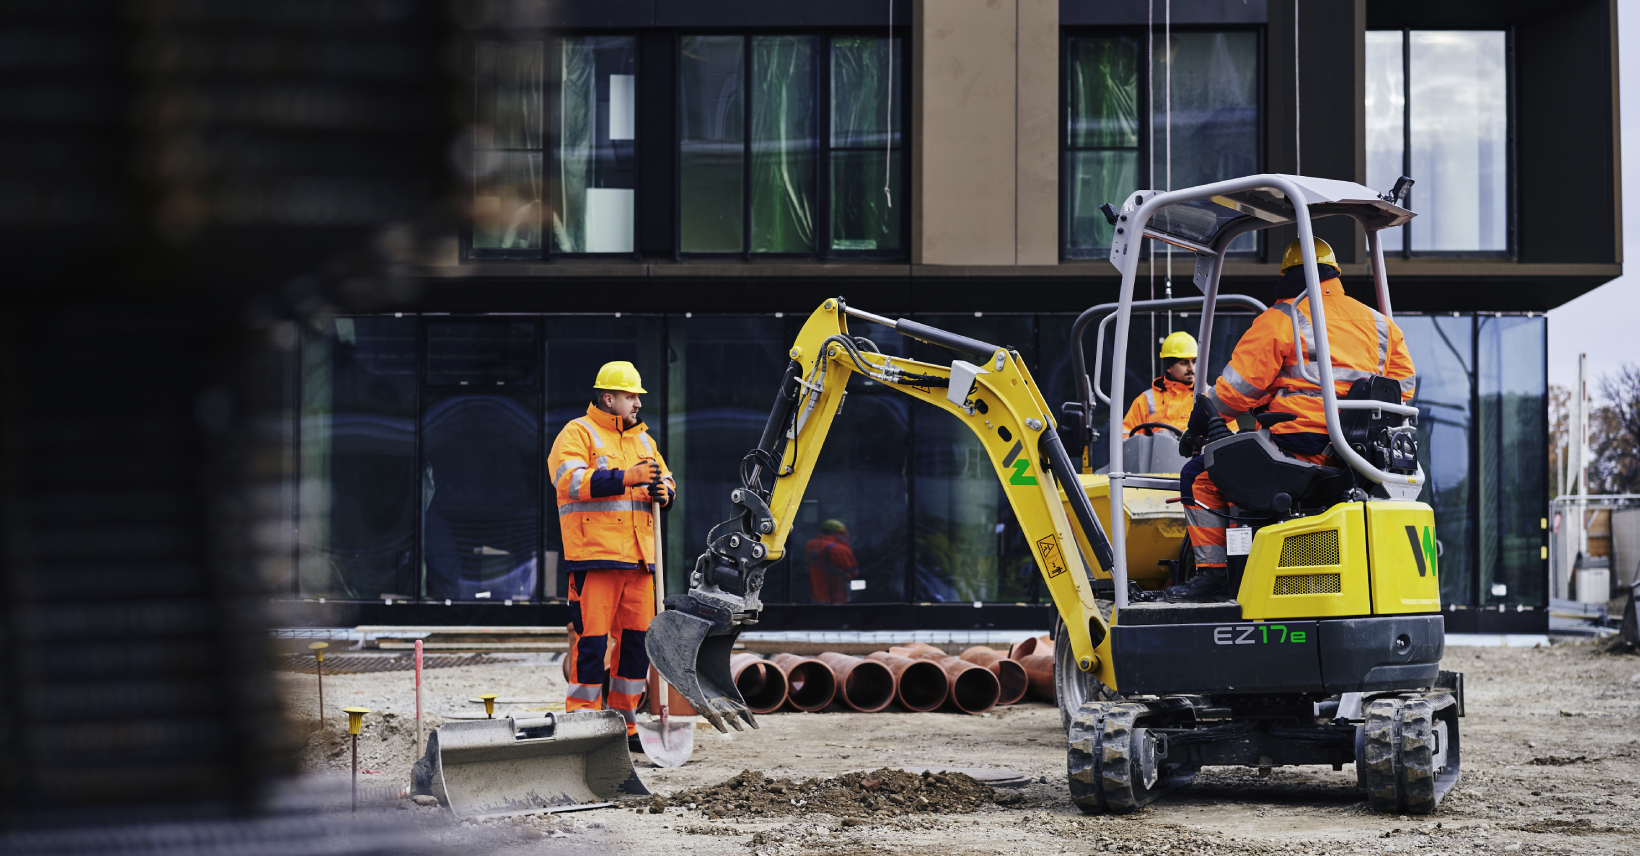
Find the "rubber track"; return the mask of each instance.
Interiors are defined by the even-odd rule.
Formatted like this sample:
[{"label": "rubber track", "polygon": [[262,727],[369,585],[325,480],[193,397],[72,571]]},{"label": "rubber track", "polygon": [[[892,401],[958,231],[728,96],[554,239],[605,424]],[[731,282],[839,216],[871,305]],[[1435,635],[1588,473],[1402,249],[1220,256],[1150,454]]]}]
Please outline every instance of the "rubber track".
[{"label": "rubber track", "polygon": [[1400,725],[1401,748],[1399,769],[1401,798],[1404,810],[1410,814],[1430,814],[1436,809],[1435,782],[1433,764],[1432,708],[1429,701],[1421,698],[1406,700],[1401,706]]},{"label": "rubber track", "polygon": [[1102,814],[1106,811],[1102,786],[1098,782],[1098,768],[1097,757],[1102,739],[1105,716],[1112,705],[1107,702],[1090,701],[1084,704],[1073,720],[1069,731],[1068,757],[1067,762],[1069,786],[1073,801],[1084,814]]},{"label": "rubber track", "polygon": [[1398,814],[1400,807],[1400,778],[1396,768],[1398,763],[1397,752],[1399,717],[1402,703],[1401,699],[1379,699],[1372,702],[1367,710],[1365,726],[1365,757],[1357,760],[1362,766],[1362,780],[1366,790],[1369,807],[1376,811]]},{"label": "rubber track", "polygon": [[1143,783],[1134,784],[1131,741],[1137,716],[1147,710],[1142,704],[1118,704],[1113,706],[1104,718],[1102,739],[1100,743],[1099,779],[1107,812],[1115,814],[1129,813],[1142,806]]},{"label": "rubber track", "polygon": [[[1358,760],[1370,808],[1383,813],[1428,815],[1435,811],[1443,793],[1437,794],[1437,779],[1434,767],[1434,716],[1436,709],[1455,704],[1448,695],[1439,697],[1423,696],[1374,700],[1368,708],[1365,726],[1365,757]],[[1455,766],[1459,761],[1455,749],[1449,749],[1448,763]]]}]

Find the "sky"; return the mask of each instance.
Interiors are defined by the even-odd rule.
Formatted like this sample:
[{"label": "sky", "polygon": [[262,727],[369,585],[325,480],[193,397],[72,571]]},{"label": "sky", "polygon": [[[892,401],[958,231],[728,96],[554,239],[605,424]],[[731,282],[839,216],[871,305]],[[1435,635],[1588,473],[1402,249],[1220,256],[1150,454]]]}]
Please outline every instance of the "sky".
[{"label": "sky", "polygon": [[1625,265],[1625,275],[1548,313],[1549,362],[1549,383],[1570,388],[1576,384],[1578,353],[1588,353],[1590,394],[1598,399],[1598,377],[1626,362],[1640,364],[1640,268],[1640,0],[1618,0],[1619,59]]}]

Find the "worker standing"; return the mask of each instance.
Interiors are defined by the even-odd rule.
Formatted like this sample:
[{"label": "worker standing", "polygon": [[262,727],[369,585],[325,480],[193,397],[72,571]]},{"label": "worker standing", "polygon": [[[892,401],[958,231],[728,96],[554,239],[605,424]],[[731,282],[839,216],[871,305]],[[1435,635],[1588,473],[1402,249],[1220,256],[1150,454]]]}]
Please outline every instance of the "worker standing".
[{"label": "worker standing", "polygon": [[[1199,452],[1200,445],[1231,435],[1225,418],[1236,418],[1262,405],[1271,412],[1292,413],[1296,418],[1271,427],[1271,441],[1289,457],[1317,464],[1343,466],[1332,454],[1318,372],[1315,341],[1303,267],[1302,244],[1296,239],[1284,250],[1275,304],[1259,315],[1238,343],[1226,368],[1207,395],[1197,397],[1181,451]],[[1416,382],[1413,362],[1399,327],[1386,316],[1345,294],[1333,249],[1324,240],[1314,240],[1335,389],[1341,399],[1355,381],[1376,375],[1399,381],[1402,402],[1412,399]],[[1187,524],[1197,572],[1188,582],[1165,590],[1164,597],[1171,602],[1212,602],[1234,599],[1228,588],[1227,528],[1231,521],[1220,512],[1234,513],[1207,473],[1199,456],[1187,463],[1181,475],[1181,492],[1194,503],[1186,502]],[[1304,367],[1298,365],[1294,337],[1295,317],[1305,353]]]},{"label": "worker standing", "polygon": [[840,604],[849,602],[850,581],[858,576],[858,565],[848,541],[848,533],[844,523],[837,519],[828,519],[821,524],[821,534],[807,542],[805,549],[808,565],[811,595],[814,602]]},{"label": "worker standing", "polygon": [[[567,423],[554,442],[547,464],[553,475],[569,585],[571,620],[575,634],[565,710],[614,709],[624,717],[630,745],[637,751],[636,710],[645,689],[650,665],[644,640],[654,609],[655,514],[674,500],[677,485],[639,415],[644,394],[639,373],[631,362],[618,361],[605,364],[598,372],[592,401],[585,415]],[[606,662],[615,663],[614,674],[609,676]],[[610,686],[607,700],[603,695],[606,678]]]},{"label": "worker standing", "polygon": [[[1194,386],[1198,351],[1196,339],[1187,332],[1177,331],[1164,338],[1159,355],[1162,360],[1163,372],[1141,395],[1135,398],[1125,416],[1122,425],[1123,437],[1130,436],[1138,426],[1148,423],[1165,423],[1184,432],[1194,406]],[[1145,429],[1143,433],[1149,435],[1155,429]]]}]

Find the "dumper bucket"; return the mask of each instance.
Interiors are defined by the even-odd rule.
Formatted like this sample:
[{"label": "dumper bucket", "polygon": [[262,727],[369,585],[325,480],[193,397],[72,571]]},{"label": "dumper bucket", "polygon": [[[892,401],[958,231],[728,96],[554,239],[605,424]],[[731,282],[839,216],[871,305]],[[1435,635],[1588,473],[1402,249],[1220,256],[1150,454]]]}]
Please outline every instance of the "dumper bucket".
[{"label": "dumper bucket", "polygon": [[675,610],[667,610],[654,618],[646,635],[646,649],[653,664],[661,676],[688,701],[693,708],[722,732],[728,732],[725,722],[737,730],[743,730],[739,720],[758,727],[743,697],[736,686],[730,664],[731,653],[739,634],[738,629],[730,633],[712,634],[712,623]]},{"label": "dumper bucket", "polygon": [[505,718],[447,723],[430,734],[425,754],[413,767],[412,792],[434,796],[460,818],[502,816],[601,807],[624,795],[649,795],[632,764],[624,720],[617,711],[561,712],[533,719]]}]

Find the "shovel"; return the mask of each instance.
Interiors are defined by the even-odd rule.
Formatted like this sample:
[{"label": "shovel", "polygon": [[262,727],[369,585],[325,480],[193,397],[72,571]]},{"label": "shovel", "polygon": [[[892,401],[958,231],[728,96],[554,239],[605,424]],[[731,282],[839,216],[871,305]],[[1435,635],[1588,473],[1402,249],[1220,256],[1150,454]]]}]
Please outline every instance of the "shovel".
[{"label": "shovel", "polygon": [[[694,717],[670,717],[670,688],[664,676],[660,676],[657,669],[656,689],[659,713],[658,718],[636,723],[636,728],[644,753],[655,766],[665,768],[677,767],[686,763],[692,755],[695,729]],[[653,508],[655,537],[654,561],[655,608],[661,611],[664,598],[664,578],[661,509],[658,504]]]}]

